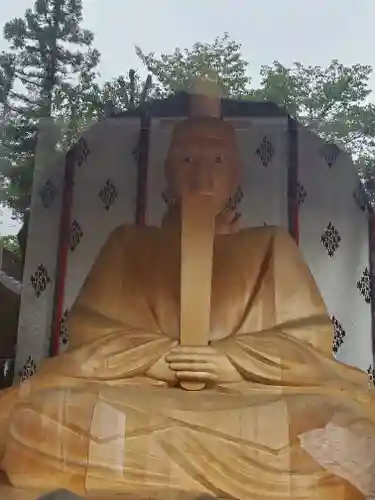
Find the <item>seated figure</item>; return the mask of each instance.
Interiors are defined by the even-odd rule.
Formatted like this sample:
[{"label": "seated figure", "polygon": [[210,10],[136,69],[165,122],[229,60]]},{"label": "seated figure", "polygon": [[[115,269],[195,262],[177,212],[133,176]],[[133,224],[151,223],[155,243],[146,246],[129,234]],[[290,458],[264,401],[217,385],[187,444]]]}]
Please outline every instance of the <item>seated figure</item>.
[{"label": "seated figure", "polygon": [[[315,434],[329,428],[360,440],[375,431],[375,404],[364,373],[335,361],[332,356],[333,325],[313,278],[292,238],[280,228],[266,227],[236,230],[237,208],[234,198],[238,187],[240,159],[233,128],[219,119],[194,117],[176,125],[166,163],[168,209],[161,228],[121,226],[113,232],[102,249],[72,309],[69,320],[70,347],[66,353],[43,362],[37,374],[21,385],[5,390],[0,397],[0,445],[1,467],[13,487],[23,490],[65,488],[79,494],[123,494],[133,498],[193,499],[207,497],[245,500],[292,499],[363,499],[369,484],[364,488],[350,476],[349,441],[339,443],[344,449],[341,466],[329,459],[335,443],[328,437],[322,449],[328,451],[328,459],[321,461],[313,453]],[[210,341],[208,347],[192,348],[179,345],[180,291],[180,195],[186,185],[197,186],[210,184],[217,205],[212,280]],[[179,384],[184,380],[205,382],[205,389],[194,392],[184,391]]]}]

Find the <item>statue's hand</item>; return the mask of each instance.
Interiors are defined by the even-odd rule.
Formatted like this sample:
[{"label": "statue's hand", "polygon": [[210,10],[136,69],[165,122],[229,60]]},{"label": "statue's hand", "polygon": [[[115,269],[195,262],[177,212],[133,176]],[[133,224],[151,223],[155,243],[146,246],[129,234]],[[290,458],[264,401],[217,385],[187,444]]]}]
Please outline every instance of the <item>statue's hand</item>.
[{"label": "statue's hand", "polygon": [[[166,382],[171,385],[175,385],[179,383],[175,372],[171,370],[170,365],[166,360],[166,356],[164,355],[156,361],[148,370],[146,373],[146,376],[159,381]],[[177,345],[177,341],[176,343],[173,345]]]},{"label": "statue's hand", "polygon": [[196,347],[179,346],[172,349],[170,353],[166,356],[166,360],[169,364],[170,369],[175,372],[178,380],[183,381],[196,381],[208,383],[228,383],[242,381],[241,375],[225,355],[216,349],[210,346]]}]

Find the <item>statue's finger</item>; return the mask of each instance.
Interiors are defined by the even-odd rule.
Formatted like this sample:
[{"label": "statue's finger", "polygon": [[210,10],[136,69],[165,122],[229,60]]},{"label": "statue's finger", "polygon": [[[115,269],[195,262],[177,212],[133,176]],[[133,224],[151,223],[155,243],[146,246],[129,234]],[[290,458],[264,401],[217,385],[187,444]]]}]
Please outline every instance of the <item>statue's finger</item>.
[{"label": "statue's finger", "polygon": [[168,363],[177,362],[204,362],[211,358],[213,357],[206,354],[208,353],[199,353],[201,354],[193,353],[180,353],[172,354],[172,353],[167,355],[165,359]]},{"label": "statue's finger", "polygon": [[197,381],[208,382],[217,380],[217,376],[215,374],[208,372],[198,372],[184,371],[180,371],[182,372],[177,372],[176,375],[179,380],[192,380]]},{"label": "statue's finger", "polygon": [[177,354],[180,353],[201,354],[213,354],[216,352],[215,351],[212,347],[208,346],[195,346],[197,347],[189,346],[183,346],[179,345],[171,349],[171,354],[173,353]]},{"label": "statue's finger", "polygon": [[193,372],[203,372],[216,373],[216,367],[213,363],[205,362],[195,362],[191,363],[181,362],[174,362],[169,365],[171,370],[178,372],[182,372],[186,371]]}]

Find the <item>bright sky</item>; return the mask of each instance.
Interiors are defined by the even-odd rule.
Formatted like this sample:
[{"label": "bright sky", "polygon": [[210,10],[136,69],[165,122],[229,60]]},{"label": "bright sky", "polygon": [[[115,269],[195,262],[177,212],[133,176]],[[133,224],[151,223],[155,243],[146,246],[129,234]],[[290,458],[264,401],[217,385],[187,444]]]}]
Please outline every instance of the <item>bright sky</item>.
[{"label": "bright sky", "polygon": [[[83,0],[85,25],[95,33],[95,45],[103,55],[100,69],[102,79],[107,79],[125,72],[132,68],[139,69],[139,63],[134,51],[134,45],[140,45],[144,51],[169,52],[178,46],[182,48],[189,47],[196,41],[210,41],[226,32],[243,46],[243,54],[250,63],[249,70],[256,83],[260,65],[278,60],[287,66],[297,60],[307,64],[327,65],[334,58],[345,64],[363,63],[375,66],[375,34],[373,27],[375,16],[375,0],[289,0],[262,2],[247,0],[191,0],[184,2],[180,0],[137,0],[133,2],[122,0]],[[0,25],[17,16],[22,16],[25,9],[32,6],[34,0],[1,0]],[[16,233],[18,227],[10,218],[7,212],[0,213],[0,234]],[[0,51],[8,46],[0,36]],[[372,86],[375,91],[375,76],[372,80]]]}]

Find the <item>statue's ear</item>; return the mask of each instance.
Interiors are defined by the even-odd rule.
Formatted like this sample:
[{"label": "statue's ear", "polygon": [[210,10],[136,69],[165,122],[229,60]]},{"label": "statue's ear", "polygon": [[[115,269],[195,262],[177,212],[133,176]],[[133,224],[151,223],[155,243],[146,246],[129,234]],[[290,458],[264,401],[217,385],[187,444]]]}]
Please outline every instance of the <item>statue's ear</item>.
[{"label": "statue's ear", "polygon": [[63,489],[59,489],[57,490],[56,490],[39,497],[37,500],[83,500],[83,497],[77,495],[67,490]]}]

